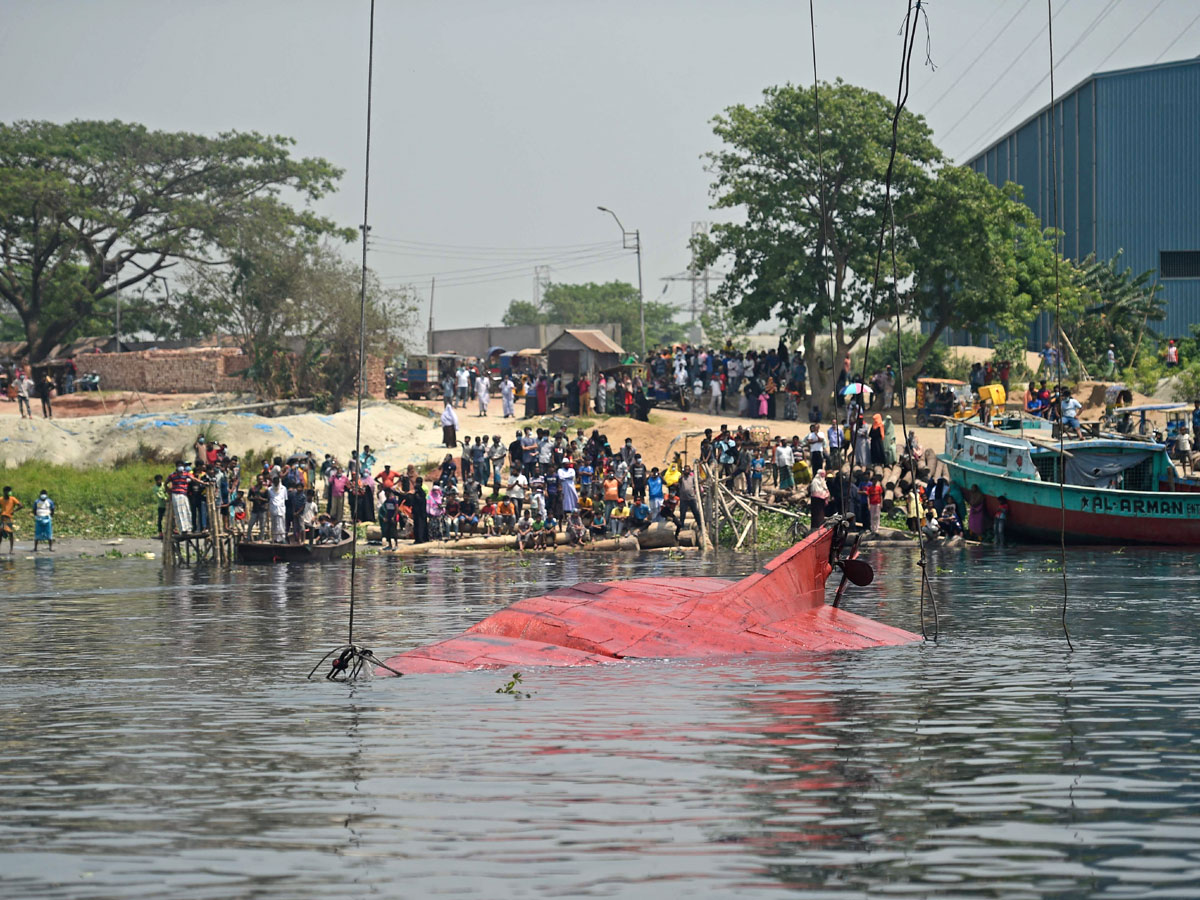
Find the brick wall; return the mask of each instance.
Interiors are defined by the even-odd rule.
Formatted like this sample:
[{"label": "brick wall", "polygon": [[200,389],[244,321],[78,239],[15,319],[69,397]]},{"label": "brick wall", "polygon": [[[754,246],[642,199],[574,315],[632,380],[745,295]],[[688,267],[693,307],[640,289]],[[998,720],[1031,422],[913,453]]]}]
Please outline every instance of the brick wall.
[{"label": "brick wall", "polygon": [[246,359],[240,350],[232,348],[196,348],[177,350],[150,350],[119,353],[81,354],[75,361],[79,374],[93,372],[101,376],[101,388],[107,390],[136,390],[149,393],[184,393],[235,392],[248,389],[248,384],[239,374],[246,368]]},{"label": "brick wall", "polygon": [[[194,348],[177,350],[150,350],[119,353],[82,354],[74,360],[80,374],[92,372],[101,375],[101,388],[105,390],[136,390],[148,393],[186,393],[237,392],[251,390],[252,386],[242,376],[249,362],[239,349],[232,348]],[[384,361],[375,357],[367,357],[366,391],[369,396],[382,398],[385,394]]]},{"label": "brick wall", "polygon": [[382,359],[368,355],[366,359],[366,379],[365,392],[367,396],[375,398],[384,398],[386,394],[386,382],[384,372],[385,367]]}]

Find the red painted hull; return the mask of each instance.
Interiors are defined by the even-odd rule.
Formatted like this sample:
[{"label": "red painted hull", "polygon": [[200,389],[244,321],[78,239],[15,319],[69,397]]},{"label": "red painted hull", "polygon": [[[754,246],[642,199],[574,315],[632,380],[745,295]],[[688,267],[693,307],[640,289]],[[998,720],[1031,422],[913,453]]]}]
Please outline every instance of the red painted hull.
[{"label": "red painted hull", "polygon": [[781,554],[756,573],[740,581],[706,578],[657,578],[615,582],[578,584],[543,596],[524,599],[482,620],[459,636],[394,656],[386,664],[406,674],[507,667],[591,665],[640,658],[686,658],[826,651],[896,645],[921,639],[916,635],[825,605],[825,582],[832,570],[829,561],[832,531],[824,528]]},{"label": "red painted hull", "polygon": [[[1067,542],[1074,544],[1086,543],[1124,545],[1135,544],[1173,546],[1200,546],[1200,520],[1161,519],[1150,515],[1137,517],[1066,509],[1065,528]],[[1061,509],[1009,500],[1010,512],[1006,534],[1042,541],[1058,542],[1063,519]],[[994,515],[999,506],[996,498],[988,496],[986,500],[989,516]]]}]

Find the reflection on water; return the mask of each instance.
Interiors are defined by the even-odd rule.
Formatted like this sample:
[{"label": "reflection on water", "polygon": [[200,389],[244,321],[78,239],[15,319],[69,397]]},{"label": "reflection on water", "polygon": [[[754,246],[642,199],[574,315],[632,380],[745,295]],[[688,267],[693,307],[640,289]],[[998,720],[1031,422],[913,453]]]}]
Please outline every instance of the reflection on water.
[{"label": "reflection on water", "polygon": [[[531,701],[495,694],[507,672],[380,679],[355,687],[302,680],[317,657],[345,638],[349,566],[239,568],[223,573],[181,569],[169,575],[144,560],[0,562],[5,655],[0,662],[0,894],[7,896],[323,897],[348,891],[410,896],[743,896],[788,893],[841,898],[890,893],[953,897],[1197,896],[1200,892],[1198,574],[1188,553],[1080,552],[1071,556],[1072,630],[1079,650],[1068,655],[1058,629],[1059,575],[1046,550],[973,549],[934,559],[943,639],[935,644],[794,659],[656,662],[526,673]],[[369,557],[360,567],[358,638],[387,654],[455,632],[508,602],[558,583],[647,575],[745,573],[761,561],[728,556],[706,561],[596,554],[518,560],[512,557],[421,560],[405,575],[397,561]],[[848,595],[847,608],[915,631],[917,570],[910,550],[874,550],[879,580]]]}]

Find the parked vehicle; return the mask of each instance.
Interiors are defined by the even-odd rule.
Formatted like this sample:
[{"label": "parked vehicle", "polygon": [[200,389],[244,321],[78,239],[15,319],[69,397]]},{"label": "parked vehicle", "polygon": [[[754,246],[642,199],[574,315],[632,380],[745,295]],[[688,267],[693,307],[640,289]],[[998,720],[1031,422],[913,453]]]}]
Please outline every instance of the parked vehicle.
[{"label": "parked vehicle", "polygon": [[964,417],[973,413],[974,402],[972,393],[968,385],[960,380],[941,378],[918,378],[916,386],[916,425],[923,427],[937,417],[951,418]]},{"label": "parked vehicle", "polygon": [[440,354],[414,355],[408,358],[404,391],[411,399],[437,399],[441,394],[441,382],[446,375],[453,376],[460,363],[464,362],[466,358],[457,354],[444,353]]}]

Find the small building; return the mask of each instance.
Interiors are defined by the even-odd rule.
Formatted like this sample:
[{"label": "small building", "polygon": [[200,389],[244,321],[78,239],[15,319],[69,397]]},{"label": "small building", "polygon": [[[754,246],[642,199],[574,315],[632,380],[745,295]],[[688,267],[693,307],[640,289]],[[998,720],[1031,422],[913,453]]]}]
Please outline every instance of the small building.
[{"label": "small building", "polygon": [[603,332],[597,329],[566,329],[542,349],[547,357],[549,372],[578,377],[585,373],[594,376],[596,372],[619,365],[623,349]]}]

